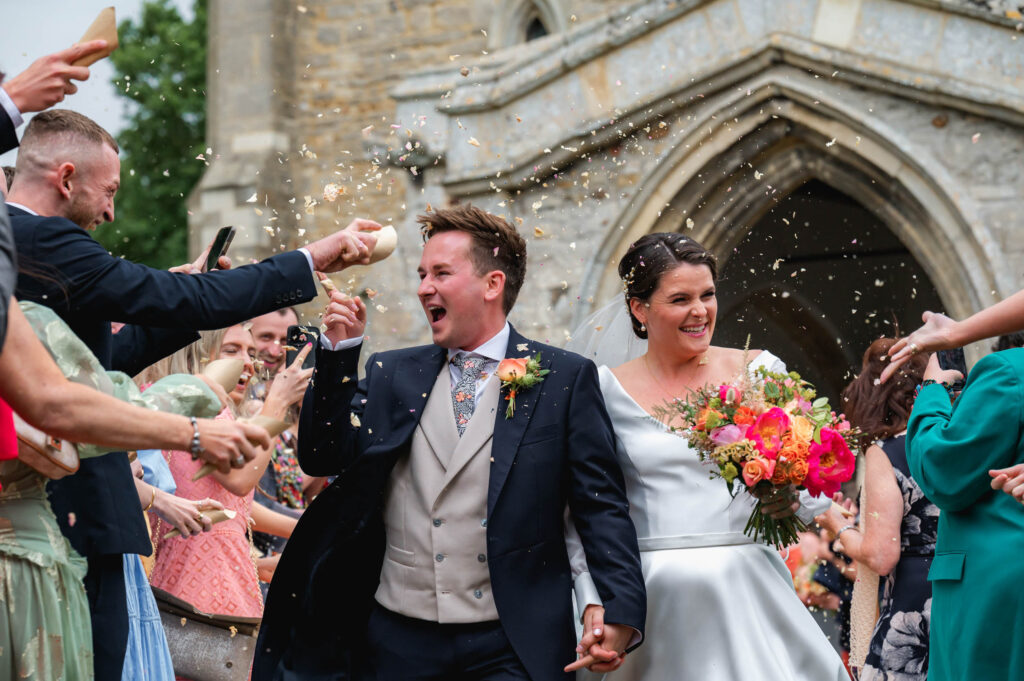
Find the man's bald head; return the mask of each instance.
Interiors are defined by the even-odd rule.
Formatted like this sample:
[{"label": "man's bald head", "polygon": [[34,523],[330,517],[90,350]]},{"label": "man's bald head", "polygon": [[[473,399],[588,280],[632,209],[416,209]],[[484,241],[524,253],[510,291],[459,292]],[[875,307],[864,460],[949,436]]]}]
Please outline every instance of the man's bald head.
[{"label": "man's bald head", "polygon": [[66,161],[88,164],[105,145],[118,154],[120,149],[113,137],[97,123],[80,113],[63,109],[52,109],[38,114],[31,119],[21,141],[16,166],[17,174],[27,179],[31,176]]},{"label": "man's bald head", "polygon": [[26,128],[17,159],[15,180],[10,189],[9,200],[23,205],[42,215],[66,217],[86,230],[114,220],[114,197],[120,185],[119,147],[113,137],[99,125],[84,115],[68,110],[50,110],[37,114]]}]

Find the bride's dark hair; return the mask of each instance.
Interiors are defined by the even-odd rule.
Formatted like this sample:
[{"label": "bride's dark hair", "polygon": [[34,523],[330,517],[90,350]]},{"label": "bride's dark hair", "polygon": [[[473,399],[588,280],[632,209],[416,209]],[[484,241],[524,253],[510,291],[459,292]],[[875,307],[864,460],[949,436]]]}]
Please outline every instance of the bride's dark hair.
[{"label": "bride's dark hair", "polygon": [[681,264],[704,265],[709,268],[713,280],[717,280],[717,264],[715,256],[695,240],[678,233],[652,233],[642,237],[632,244],[618,265],[618,273],[623,282],[627,308],[635,335],[643,339],[647,339],[647,332],[629,308],[629,301],[634,298],[646,303],[658,286],[663,274],[677,267]]},{"label": "bride's dark hair", "polygon": [[842,392],[842,407],[852,425],[860,429],[862,433],[862,444],[865,448],[876,440],[892,437],[906,428],[913,405],[916,386],[921,383],[928,360],[928,355],[924,353],[915,354],[884,384],[880,383],[880,375],[888,363],[888,351],[898,341],[894,338],[883,337],[875,340],[864,353],[861,372]]}]

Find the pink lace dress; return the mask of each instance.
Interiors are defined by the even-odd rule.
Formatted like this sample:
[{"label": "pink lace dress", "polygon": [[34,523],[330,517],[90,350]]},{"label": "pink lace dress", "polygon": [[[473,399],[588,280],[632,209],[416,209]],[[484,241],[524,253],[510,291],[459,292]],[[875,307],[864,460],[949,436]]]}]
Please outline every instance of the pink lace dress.
[{"label": "pink lace dress", "polygon": [[[153,529],[156,560],[151,579],[152,585],[183,599],[204,613],[248,617],[262,617],[263,603],[247,530],[253,496],[252,490],[244,497],[237,497],[226,489],[211,475],[194,482],[190,479],[202,465],[202,460],[193,461],[189,452],[163,451],[177,485],[176,495],[197,500],[208,498],[218,501],[226,508],[238,512],[235,518],[215,524],[211,531],[188,538],[176,537],[162,539],[172,528],[152,513],[150,519]],[[233,418],[226,409],[217,418]]]}]

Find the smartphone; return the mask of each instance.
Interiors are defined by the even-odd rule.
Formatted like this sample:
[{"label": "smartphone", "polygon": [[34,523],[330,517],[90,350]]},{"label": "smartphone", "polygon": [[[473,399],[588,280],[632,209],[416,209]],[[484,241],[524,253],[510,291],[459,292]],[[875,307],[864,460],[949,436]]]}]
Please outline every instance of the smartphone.
[{"label": "smartphone", "polygon": [[290,366],[294,362],[299,351],[308,343],[313,343],[314,346],[306,357],[301,368],[306,369],[313,368],[315,364],[316,349],[315,344],[319,342],[320,331],[317,327],[297,325],[290,325],[287,330],[287,338],[286,343],[289,347],[286,351],[286,355],[285,366]]},{"label": "smartphone", "polygon": [[219,229],[208,254],[205,267],[203,271],[206,272],[219,269],[219,259],[226,254],[235,234],[235,227],[231,226],[226,226]]},{"label": "smartphone", "polygon": [[952,389],[955,393],[963,390],[968,372],[963,348],[955,348],[950,350],[942,350],[937,352],[937,359],[940,366],[943,370],[955,370],[960,372],[964,378],[961,379],[953,384]]}]

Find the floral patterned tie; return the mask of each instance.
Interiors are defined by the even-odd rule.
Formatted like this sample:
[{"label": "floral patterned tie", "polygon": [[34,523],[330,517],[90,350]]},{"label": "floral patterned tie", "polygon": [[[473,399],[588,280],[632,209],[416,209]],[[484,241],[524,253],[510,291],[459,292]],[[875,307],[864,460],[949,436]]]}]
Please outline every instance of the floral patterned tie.
[{"label": "floral patterned tie", "polygon": [[460,438],[462,436],[475,409],[475,402],[476,382],[481,375],[485,359],[476,355],[461,352],[453,356],[452,363],[461,369],[461,376],[456,384],[452,389],[452,401],[456,424]]}]

